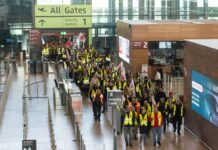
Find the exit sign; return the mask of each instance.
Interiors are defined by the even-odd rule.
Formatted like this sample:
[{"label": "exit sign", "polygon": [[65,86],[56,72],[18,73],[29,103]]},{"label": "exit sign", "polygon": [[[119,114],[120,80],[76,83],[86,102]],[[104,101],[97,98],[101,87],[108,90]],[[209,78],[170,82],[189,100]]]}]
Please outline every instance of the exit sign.
[{"label": "exit sign", "polygon": [[66,35],[66,32],[60,32],[61,35]]}]

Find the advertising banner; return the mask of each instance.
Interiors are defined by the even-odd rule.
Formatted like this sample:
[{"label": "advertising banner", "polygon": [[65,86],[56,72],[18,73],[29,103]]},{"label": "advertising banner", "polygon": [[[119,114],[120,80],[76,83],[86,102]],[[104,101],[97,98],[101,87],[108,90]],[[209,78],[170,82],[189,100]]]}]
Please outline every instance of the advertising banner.
[{"label": "advertising banner", "polygon": [[121,36],[119,36],[119,57],[125,61],[125,62],[130,63],[130,59],[129,56],[130,58],[129,49],[130,43],[129,45],[129,40]]},{"label": "advertising banner", "polygon": [[192,73],[192,109],[195,111],[200,115],[216,126],[218,127],[218,81],[215,80],[198,72],[193,70]]}]

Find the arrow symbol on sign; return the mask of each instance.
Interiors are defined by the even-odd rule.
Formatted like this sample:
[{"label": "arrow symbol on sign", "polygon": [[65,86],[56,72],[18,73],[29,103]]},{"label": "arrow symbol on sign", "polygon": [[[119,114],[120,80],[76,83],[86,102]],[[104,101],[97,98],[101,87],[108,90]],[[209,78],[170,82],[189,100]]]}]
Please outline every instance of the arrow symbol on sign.
[{"label": "arrow symbol on sign", "polygon": [[39,11],[46,12],[45,8],[38,8]]},{"label": "arrow symbol on sign", "polygon": [[43,25],[45,22],[46,21],[42,19],[38,22],[41,23],[42,27]]}]

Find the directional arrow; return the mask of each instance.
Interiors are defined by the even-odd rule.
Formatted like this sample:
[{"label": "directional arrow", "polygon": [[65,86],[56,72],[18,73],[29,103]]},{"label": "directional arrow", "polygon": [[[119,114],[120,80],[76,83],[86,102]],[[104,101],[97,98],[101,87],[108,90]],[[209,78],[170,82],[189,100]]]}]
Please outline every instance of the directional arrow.
[{"label": "directional arrow", "polygon": [[46,12],[45,8],[38,8],[39,11]]},{"label": "directional arrow", "polygon": [[38,21],[40,22],[38,23],[41,23],[42,27],[43,25],[46,21],[42,19]]}]

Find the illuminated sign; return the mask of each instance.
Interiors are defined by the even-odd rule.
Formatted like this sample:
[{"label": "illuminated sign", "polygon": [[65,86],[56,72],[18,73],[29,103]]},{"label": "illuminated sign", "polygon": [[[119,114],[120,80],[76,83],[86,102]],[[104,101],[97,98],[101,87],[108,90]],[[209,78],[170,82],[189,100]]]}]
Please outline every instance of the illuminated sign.
[{"label": "illuminated sign", "polygon": [[60,6],[52,5],[36,5],[35,8],[35,27],[38,28],[91,28],[92,26],[92,6],[90,5],[58,5]]}]

